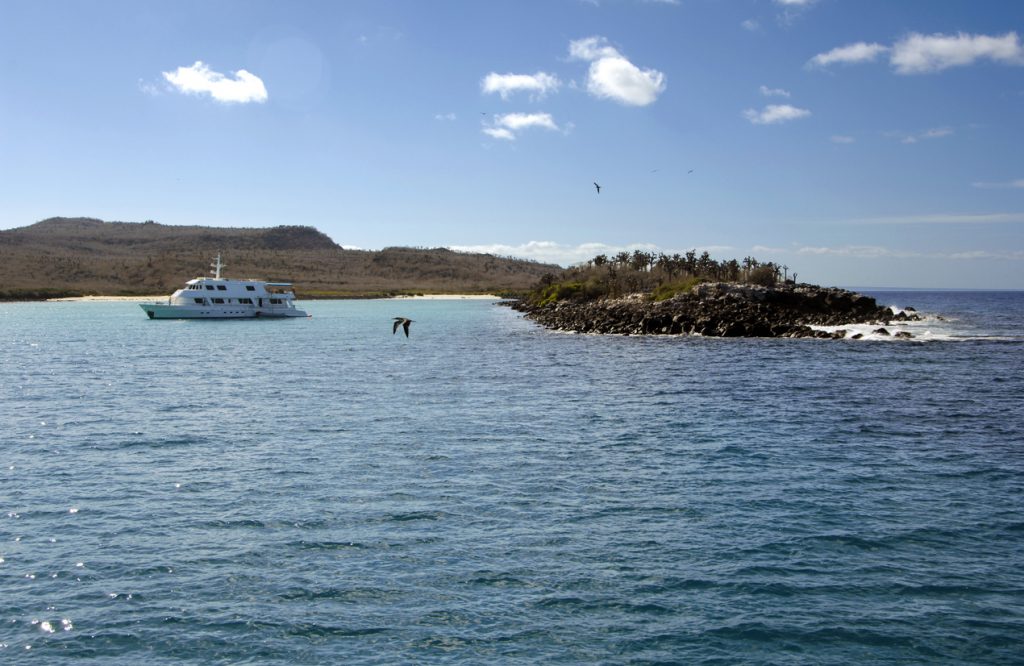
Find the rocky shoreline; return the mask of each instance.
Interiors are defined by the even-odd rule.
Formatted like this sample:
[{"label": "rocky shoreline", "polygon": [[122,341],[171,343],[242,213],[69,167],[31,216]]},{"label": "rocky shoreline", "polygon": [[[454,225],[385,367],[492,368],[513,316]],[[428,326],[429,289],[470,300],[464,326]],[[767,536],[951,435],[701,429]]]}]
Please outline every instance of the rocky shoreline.
[{"label": "rocky shoreline", "polygon": [[[653,302],[638,294],[624,298],[577,302],[565,301],[541,305],[523,301],[512,302],[511,306],[546,328],[581,333],[633,335],[670,335],[693,334],[717,337],[770,337],[842,339],[848,332],[842,329],[831,332],[810,328],[815,325],[831,327],[858,324],[877,324],[881,327],[895,322],[916,321],[920,319],[912,308],[896,313],[877,304],[874,298],[845,290],[791,282],[773,287],[726,283],[704,283],[664,301]],[[912,337],[910,333],[900,332],[893,337]],[[888,331],[882,328],[874,333],[888,335]]]}]

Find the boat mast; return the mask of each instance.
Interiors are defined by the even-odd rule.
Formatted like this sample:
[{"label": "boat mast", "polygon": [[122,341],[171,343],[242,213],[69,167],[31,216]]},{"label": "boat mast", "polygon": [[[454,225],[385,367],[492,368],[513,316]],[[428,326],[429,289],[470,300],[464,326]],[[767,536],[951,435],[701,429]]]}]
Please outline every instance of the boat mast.
[{"label": "boat mast", "polygon": [[216,258],[216,263],[210,265],[216,270],[213,271],[215,279],[220,279],[221,275],[220,276],[221,269],[227,267],[221,263],[221,256],[219,252]]}]

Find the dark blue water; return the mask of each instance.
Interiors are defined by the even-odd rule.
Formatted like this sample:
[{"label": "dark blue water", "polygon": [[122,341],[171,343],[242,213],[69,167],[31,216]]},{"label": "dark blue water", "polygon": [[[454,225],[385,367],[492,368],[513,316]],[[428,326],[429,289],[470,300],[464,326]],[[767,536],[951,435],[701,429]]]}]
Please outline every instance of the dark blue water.
[{"label": "dark blue water", "polygon": [[[0,303],[0,662],[13,664],[406,663],[1022,663],[1024,641],[1024,293],[887,293],[880,301],[945,315],[914,326],[920,341],[757,340],[578,336],[548,332],[487,301],[309,302],[312,319],[284,321],[150,321],[134,303]],[[391,316],[415,318],[410,339],[391,333]]]}]

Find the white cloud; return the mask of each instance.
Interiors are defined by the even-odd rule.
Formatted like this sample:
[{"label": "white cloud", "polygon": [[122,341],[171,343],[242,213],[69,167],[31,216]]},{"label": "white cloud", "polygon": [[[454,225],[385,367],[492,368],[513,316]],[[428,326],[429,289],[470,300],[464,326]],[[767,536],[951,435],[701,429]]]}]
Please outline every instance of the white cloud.
[{"label": "white cloud", "polygon": [[922,214],[898,216],[887,216],[868,218],[857,218],[842,221],[851,224],[870,224],[889,225],[918,224],[1015,224],[1024,223],[1024,213],[987,213],[975,214],[970,213],[966,214]]},{"label": "white cloud", "polygon": [[208,94],[217,101],[224,103],[234,103],[265,102],[269,96],[261,78],[245,70],[239,70],[230,78],[220,73],[210,70],[208,66],[201,61],[196,61],[191,67],[179,67],[172,72],[162,72],[163,76],[174,89],[186,94]]},{"label": "white cloud", "polygon": [[780,88],[769,88],[765,85],[761,85],[759,89],[762,95],[770,97],[771,96],[779,96],[788,98],[791,96],[790,92]]},{"label": "white cloud", "polygon": [[860,42],[833,49],[827,52],[816,55],[808,62],[808,66],[817,67],[825,67],[836,63],[849,64],[873,61],[881,54],[888,51],[888,47],[875,43]]},{"label": "white cloud", "polygon": [[619,51],[607,44],[607,38],[595,36],[570,42],[570,56],[575,59],[591,61],[604,57],[620,57]]},{"label": "white cloud", "polygon": [[550,241],[530,241],[520,245],[497,244],[462,246],[450,246],[453,251],[484,253],[500,256],[511,256],[526,259],[530,259],[545,263],[554,263],[564,266],[585,262],[600,254],[612,255],[622,251],[632,251],[637,248],[646,251],[656,251],[656,245],[642,243],[619,246],[608,245],[603,243],[584,243],[576,245],[562,244]]},{"label": "white cloud", "polygon": [[513,140],[517,137],[511,131],[505,128],[484,128],[482,131],[493,138],[505,140]]},{"label": "white cloud", "polygon": [[983,189],[1024,189],[1024,179],[1016,179],[1016,180],[1001,182],[976,182],[972,183],[972,187]]},{"label": "white cloud", "polygon": [[145,94],[152,97],[160,96],[161,93],[159,88],[154,84],[148,81],[144,81],[143,79],[138,79],[138,88]]},{"label": "white cloud", "polygon": [[854,137],[843,135],[834,135],[830,137],[830,141],[834,143],[841,144],[851,144],[855,142]]},{"label": "white cloud", "polygon": [[510,113],[497,116],[495,123],[511,130],[516,131],[532,127],[540,127],[554,130],[558,129],[551,115],[547,113]]},{"label": "white cloud", "polygon": [[1009,65],[1024,65],[1024,48],[1016,32],[1009,32],[1001,36],[976,35],[961,32],[955,35],[911,33],[890,47],[875,43],[860,42],[836,48],[830,51],[816,55],[808,63],[808,67],[825,67],[837,63],[850,64],[874,61],[883,53],[888,53],[891,66],[900,74],[916,74],[936,72],[955,66],[966,66],[985,59]]},{"label": "white cloud", "polygon": [[435,119],[443,121],[454,121],[458,118],[454,112],[448,112],[450,113],[439,114],[435,114]]},{"label": "white cloud", "polygon": [[776,4],[782,5],[788,7],[797,7],[808,6],[814,3],[817,0],[775,0]]},{"label": "white cloud", "polygon": [[[677,252],[681,254],[686,251],[668,250],[651,243],[634,243],[622,245],[613,245],[597,242],[591,242],[572,245],[548,241],[530,241],[526,243],[515,245],[498,243],[477,245],[449,246],[454,251],[492,254],[499,256],[509,256],[568,266],[585,262],[600,254],[604,254],[610,257],[622,251],[630,252],[640,250],[647,252],[672,254]],[[711,253],[732,251],[732,246],[708,246],[695,249],[699,253],[705,251]]]},{"label": "white cloud", "polygon": [[1008,260],[1017,261],[1024,260],[1024,251],[1009,251],[1005,252],[982,250],[973,250],[954,252],[925,252],[887,248],[883,246],[857,245],[834,247],[812,246],[799,247],[795,250],[796,254],[805,255],[830,256],[838,256],[868,259],[877,258],[888,258],[907,259],[918,258],[948,260]]},{"label": "white cloud", "polygon": [[948,127],[942,127],[938,128],[932,128],[916,134],[902,136],[901,143],[908,144],[915,144],[922,140],[929,139],[940,138],[952,135],[954,133],[952,129]]},{"label": "white cloud", "polygon": [[483,128],[482,131],[493,138],[508,140],[515,140],[518,132],[535,127],[552,130],[560,130],[550,113],[510,113],[499,115],[494,117],[492,125]]},{"label": "white cloud", "polygon": [[532,98],[541,99],[551,92],[556,92],[561,85],[561,81],[554,75],[543,72],[538,72],[532,75],[524,74],[498,74],[492,71],[481,82],[481,87],[484,93],[498,93],[503,100],[507,100],[511,94],[521,91],[529,92]]},{"label": "white cloud", "polygon": [[760,29],[760,24],[756,20],[748,19],[741,22],[741,27],[747,31],[754,32]]},{"label": "white cloud", "polygon": [[621,54],[602,37],[590,37],[570,42],[569,52],[572,58],[590,61],[586,84],[587,91],[595,97],[613,100],[630,106],[645,106],[654,102],[667,86],[665,74],[657,70],[639,68]]},{"label": "white cloud", "polygon": [[797,254],[851,256],[861,258],[894,257],[905,257],[913,256],[913,253],[888,249],[880,246],[858,245],[847,245],[849,246],[833,247],[809,246],[800,247],[796,250]]},{"label": "white cloud", "polygon": [[952,67],[969,65],[978,60],[987,59],[1005,64],[1024,65],[1024,50],[1015,31],[1001,36],[973,35],[960,32],[956,35],[933,34],[927,35],[912,33],[894,45],[890,61],[899,74],[912,74],[936,72]]},{"label": "white cloud", "polygon": [[821,256],[835,256],[867,259],[878,258],[889,258],[906,259],[919,258],[949,260],[997,259],[1006,260],[1024,260],[1024,251],[1016,250],[1005,252],[981,250],[972,250],[952,252],[924,252],[913,250],[895,249],[883,246],[871,245],[815,246],[798,244],[790,248],[772,248],[761,246],[754,246],[751,251],[758,254]]},{"label": "white cloud", "polygon": [[789,105],[767,105],[763,110],[757,111],[753,109],[748,109],[743,112],[745,118],[754,124],[775,124],[789,121],[812,115],[809,110],[799,108]]}]

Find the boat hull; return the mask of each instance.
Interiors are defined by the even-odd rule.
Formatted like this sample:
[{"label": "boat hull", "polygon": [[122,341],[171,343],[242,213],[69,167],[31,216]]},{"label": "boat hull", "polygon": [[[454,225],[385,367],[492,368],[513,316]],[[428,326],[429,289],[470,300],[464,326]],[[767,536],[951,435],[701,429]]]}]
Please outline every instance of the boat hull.
[{"label": "boat hull", "polygon": [[260,308],[237,306],[213,307],[193,307],[177,305],[155,304],[141,303],[140,306],[150,319],[230,319],[307,317],[306,311],[293,308]]}]

